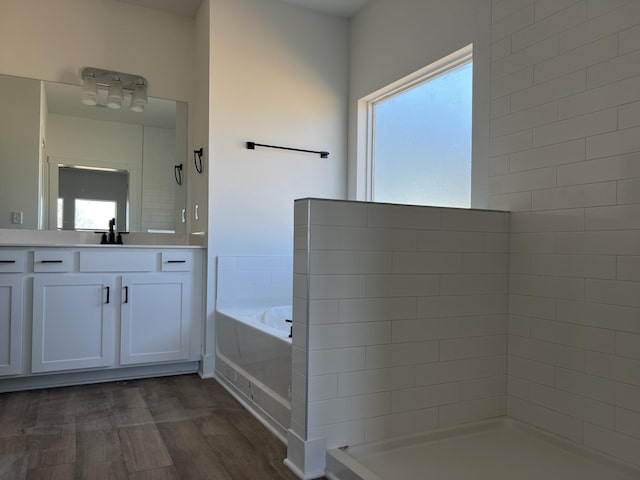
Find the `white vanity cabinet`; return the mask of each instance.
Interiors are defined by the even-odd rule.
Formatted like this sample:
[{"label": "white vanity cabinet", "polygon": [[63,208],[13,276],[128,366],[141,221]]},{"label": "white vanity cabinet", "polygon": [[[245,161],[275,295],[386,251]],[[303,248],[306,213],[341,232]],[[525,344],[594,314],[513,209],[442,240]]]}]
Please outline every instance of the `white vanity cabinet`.
[{"label": "white vanity cabinet", "polygon": [[80,274],[66,275],[44,274],[34,277],[33,304],[32,358],[32,372],[36,373],[112,366],[114,362],[115,330],[115,311],[114,307],[115,277],[107,275],[90,275]]},{"label": "white vanity cabinet", "polygon": [[190,306],[191,290],[191,280],[188,274],[180,274],[158,273],[145,275],[127,275],[122,277],[122,293],[124,297],[121,308],[120,362],[123,365],[156,362],[188,360],[191,329],[191,310]]},{"label": "white vanity cabinet", "polygon": [[204,250],[197,247],[105,247],[101,246],[39,247],[0,247],[0,379],[0,391],[13,383],[21,387],[59,385],[81,382],[196,371],[201,357],[204,308]]},{"label": "white vanity cabinet", "polygon": [[23,291],[22,278],[14,275],[0,275],[0,375],[12,375],[22,373],[23,308]]},{"label": "white vanity cabinet", "polygon": [[25,271],[25,253],[13,250],[0,250],[0,376],[21,374],[23,370],[22,356],[23,352],[24,308],[24,279],[21,273]]}]

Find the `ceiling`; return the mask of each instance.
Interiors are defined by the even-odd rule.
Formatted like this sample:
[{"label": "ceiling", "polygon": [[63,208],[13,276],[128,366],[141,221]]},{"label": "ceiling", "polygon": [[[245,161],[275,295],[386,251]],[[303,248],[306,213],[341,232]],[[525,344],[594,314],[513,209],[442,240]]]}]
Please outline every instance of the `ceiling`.
[{"label": "ceiling", "polygon": [[118,0],[126,3],[133,4],[149,8],[153,8],[165,11],[173,14],[191,17],[195,17],[201,4],[201,0]]},{"label": "ceiling", "polygon": [[350,17],[356,14],[365,4],[369,3],[370,0],[281,0],[287,3],[294,4],[325,13],[347,17]]},{"label": "ceiling", "polygon": [[[371,0],[281,0],[287,3],[297,5],[325,13],[347,17],[351,17]],[[117,0],[127,3],[150,8],[154,8],[174,14],[191,17],[195,17],[200,6],[201,0]]]}]

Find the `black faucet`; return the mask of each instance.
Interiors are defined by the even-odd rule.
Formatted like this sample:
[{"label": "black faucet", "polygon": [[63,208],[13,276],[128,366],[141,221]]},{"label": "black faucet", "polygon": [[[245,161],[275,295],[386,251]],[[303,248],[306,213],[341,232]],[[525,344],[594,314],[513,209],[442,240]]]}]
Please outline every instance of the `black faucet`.
[{"label": "black faucet", "polygon": [[124,232],[118,232],[116,238],[116,233],[115,228],[116,220],[117,219],[113,218],[109,220],[109,230],[107,236],[107,232],[94,232],[97,233],[101,233],[101,239],[100,244],[112,244],[110,245],[116,244],[121,245],[123,244],[122,233]]},{"label": "black faucet", "polygon": [[115,218],[114,218],[110,220],[109,221],[109,222],[108,244],[114,244],[116,243],[115,230],[114,232],[115,222]]}]

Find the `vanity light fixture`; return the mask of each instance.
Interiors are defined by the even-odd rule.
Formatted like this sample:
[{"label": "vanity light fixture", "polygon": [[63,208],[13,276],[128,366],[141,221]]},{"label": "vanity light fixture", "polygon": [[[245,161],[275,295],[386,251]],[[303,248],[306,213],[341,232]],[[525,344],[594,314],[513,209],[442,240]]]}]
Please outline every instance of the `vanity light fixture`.
[{"label": "vanity light fixture", "polygon": [[85,77],[83,74],[82,100],[82,103],[86,105],[93,106],[97,105],[97,96],[98,98],[96,78],[93,73],[88,73]]},{"label": "vanity light fixture", "polygon": [[110,71],[91,67],[86,67],[81,72],[81,76],[83,80],[82,95],[82,103],[93,106],[98,105],[98,89],[108,90],[106,106],[113,109],[120,109],[126,96],[130,95],[131,99],[130,109],[135,112],[144,112],[145,108],[148,103],[147,96],[147,88],[148,84],[145,78],[141,76]]}]

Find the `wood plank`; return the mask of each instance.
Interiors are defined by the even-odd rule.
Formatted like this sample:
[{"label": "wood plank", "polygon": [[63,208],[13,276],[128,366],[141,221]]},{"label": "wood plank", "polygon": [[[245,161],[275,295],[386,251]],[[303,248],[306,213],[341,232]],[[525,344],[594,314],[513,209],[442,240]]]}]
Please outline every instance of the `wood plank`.
[{"label": "wood plank", "polygon": [[157,469],[148,470],[140,472],[136,472],[129,475],[129,480],[183,480],[185,477],[180,477],[174,466],[170,466]]},{"label": "wood plank", "polygon": [[28,462],[26,443],[26,437],[23,435],[16,435],[14,436],[0,436],[0,479],[15,479],[19,480],[24,479],[27,470]]},{"label": "wood plank", "polygon": [[76,459],[76,433],[74,424],[69,424],[65,425],[51,425],[37,426],[32,428],[27,435],[27,439],[28,469],[36,469],[51,466],[70,464],[74,463]]},{"label": "wood plank", "polygon": [[128,472],[124,460],[120,444],[120,438],[117,431],[77,431],[77,468],[80,478],[105,480],[114,479],[128,479]]},{"label": "wood plank", "polygon": [[13,435],[16,424],[21,428],[35,425],[37,420],[37,413],[40,400],[44,395],[39,392],[18,392],[14,393],[4,393],[0,394],[0,436],[7,435]]},{"label": "wood plank", "polygon": [[76,395],[77,387],[66,387],[47,390],[47,396],[39,402],[37,414],[37,425],[62,425],[75,423],[76,407]]},{"label": "wood plank", "polygon": [[88,385],[76,392],[75,399],[75,411],[76,419],[80,421],[84,418],[99,415],[103,415],[109,412],[114,408],[112,396],[105,394],[105,390],[102,385]]},{"label": "wood plank", "polygon": [[28,459],[25,454],[11,453],[0,453],[0,478],[5,479],[19,480],[24,479],[27,471]]},{"label": "wood plank", "polygon": [[118,430],[120,439],[123,458],[129,472],[130,473],[162,467],[168,466],[172,464],[172,460],[158,431],[154,424],[125,427]]},{"label": "wood plank", "polygon": [[136,384],[132,382],[117,382],[109,384],[104,384],[105,394],[109,396],[112,403],[113,409],[122,409],[147,408],[147,405],[143,397],[142,390],[136,386]]},{"label": "wood plank", "polygon": [[75,464],[64,464],[62,465],[57,465],[28,470],[26,475],[25,480],[67,480],[75,478]]},{"label": "wood plank", "polygon": [[[202,479],[207,478],[219,480],[232,480],[216,452],[210,449],[195,423],[189,420],[179,422],[158,424],[158,428],[174,462],[176,469],[182,478]],[[252,478],[248,475],[247,479]]]}]

